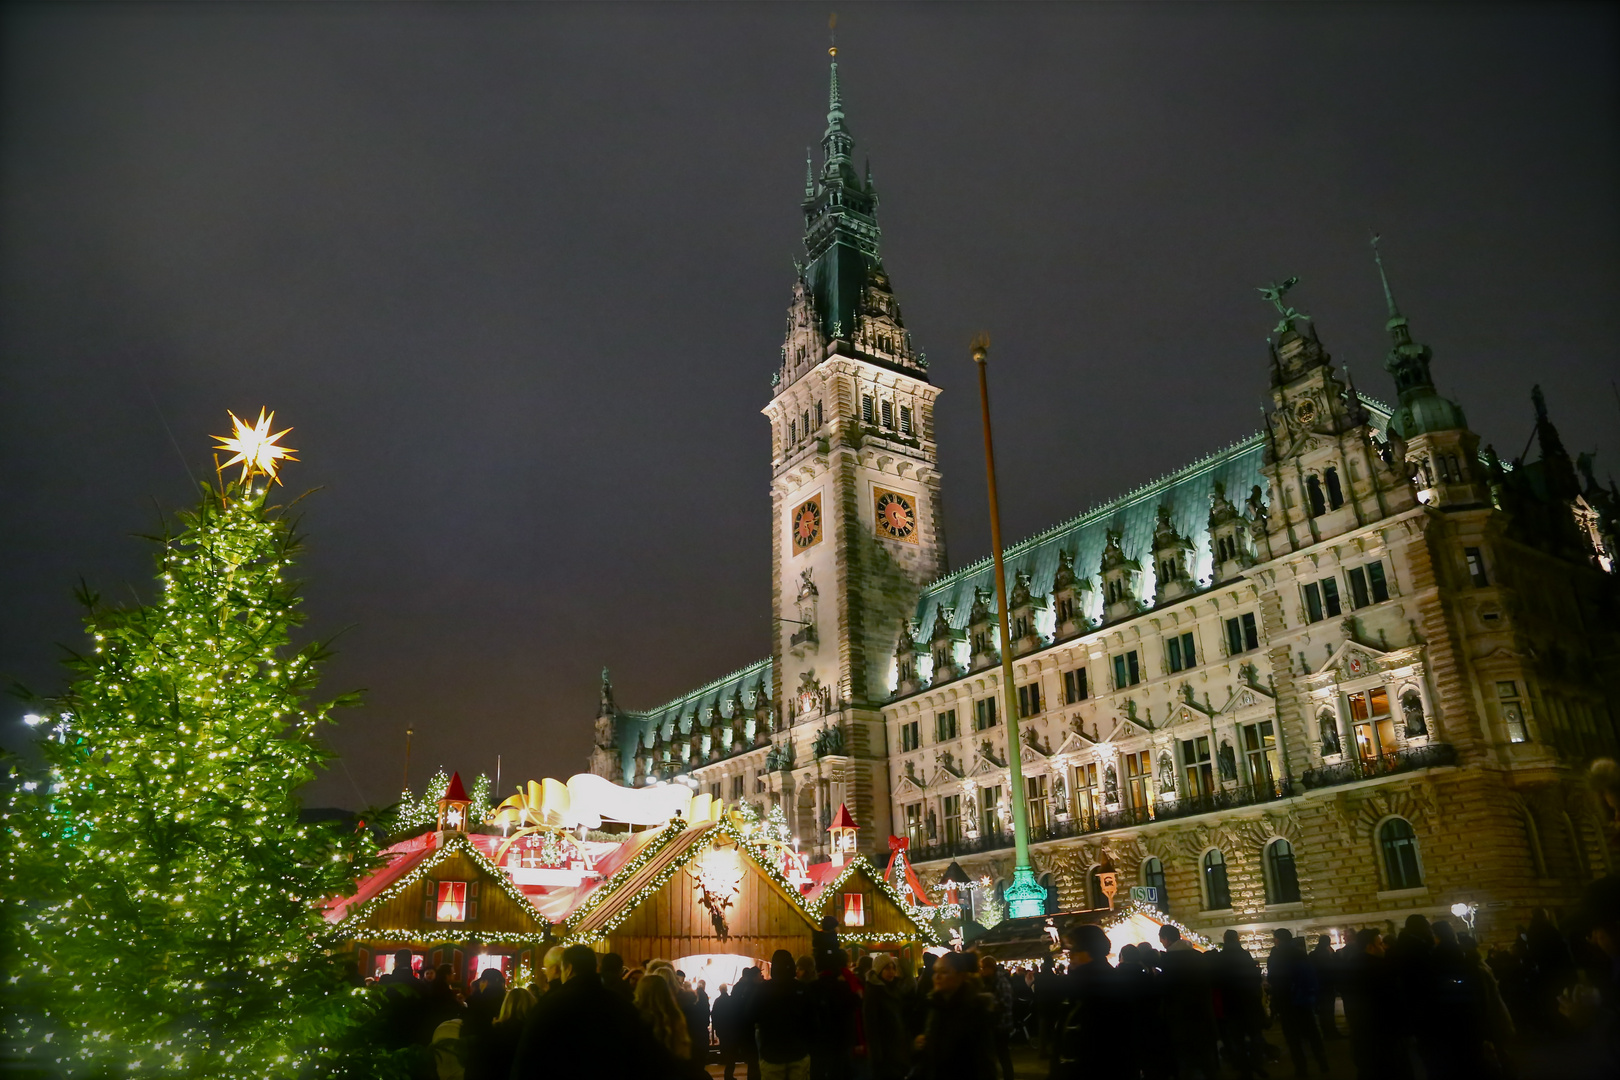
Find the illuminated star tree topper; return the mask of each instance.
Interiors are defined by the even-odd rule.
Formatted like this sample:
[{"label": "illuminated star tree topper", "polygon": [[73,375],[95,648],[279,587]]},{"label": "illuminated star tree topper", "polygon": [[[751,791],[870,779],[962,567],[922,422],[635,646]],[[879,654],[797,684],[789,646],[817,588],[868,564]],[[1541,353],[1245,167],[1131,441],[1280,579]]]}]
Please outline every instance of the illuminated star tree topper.
[{"label": "illuminated star tree topper", "polygon": [[278,441],[293,429],[289,428],[272,434],[270,430],[275,412],[267,412],[262,406],[257,422],[250,424],[228,411],[233,427],[232,436],[211,436],[220,441],[215,448],[235,455],[218,466],[221,471],[239,463],[243,466],[241,481],[245,484],[253,475],[263,474],[276,483],[280,483],[278,473],[280,460],[297,461],[295,449],[278,445]]}]

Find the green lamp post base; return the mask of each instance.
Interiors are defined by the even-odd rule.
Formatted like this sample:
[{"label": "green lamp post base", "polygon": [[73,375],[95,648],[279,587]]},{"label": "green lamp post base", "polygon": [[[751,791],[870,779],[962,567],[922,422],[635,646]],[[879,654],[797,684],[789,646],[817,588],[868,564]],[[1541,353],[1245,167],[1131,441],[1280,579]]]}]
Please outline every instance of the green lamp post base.
[{"label": "green lamp post base", "polygon": [[1015,868],[1014,881],[1005,889],[1004,896],[1010,918],[1039,916],[1045,913],[1047,891],[1037,882],[1032,868],[1028,866]]}]

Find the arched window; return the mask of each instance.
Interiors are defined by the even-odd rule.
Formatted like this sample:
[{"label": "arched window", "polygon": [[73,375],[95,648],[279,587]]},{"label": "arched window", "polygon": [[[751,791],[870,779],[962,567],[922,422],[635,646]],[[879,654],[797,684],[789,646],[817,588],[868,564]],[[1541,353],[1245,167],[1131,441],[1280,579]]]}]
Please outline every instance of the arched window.
[{"label": "arched window", "polygon": [[1088,876],[1088,906],[1094,909],[1109,907],[1109,901],[1101,886],[1101,877],[1102,869],[1100,865],[1091,867]]},{"label": "arched window", "polygon": [[1380,829],[1379,836],[1389,890],[1418,888],[1423,884],[1415,834],[1411,825],[1406,819],[1395,817],[1385,822]]},{"label": "arched window", "polygon": [[1169,910],[1168,897],[1163,866],[1160,858],[1151,856],[1143,860],[1140,873],[1142,885],[1157,890],[1156,906],[1162,912],[1168,914]]},{"label": "arched window", "polygon": [[1327,511],[1320,479],[1314,474],[1310,474],[1306,479],[1306,484],[1308,503],[1311,517],[1320,516]]},{"label": "arched window", "polygon": [[1325,470],[1324,479],[1326,488],[1328,505],[1329,509],[1336,509],[1343,504],[1343,494],[1338,474],[1335,467],[1330,467]]},{"label": "arched window", "polygon": [[1406,738],[1422,737],[1428,735],[1421,697],[1416,689],[1408,689],[1400,697]]},{"label": "arched window", "polygon": [[1212,849],[1203,856],[1202,865],[1206,906],[1206,910],[1223,910],[1231,907],[1226,864],[1223,853],[1218,849]]},{"label": "arched window", "polygon": [[1293,850],[1291,844],[1286,839],[1278,838],[1265,847],[1266,892],[1268,904],[1281,904],[1298,903],[1301,899]]}]

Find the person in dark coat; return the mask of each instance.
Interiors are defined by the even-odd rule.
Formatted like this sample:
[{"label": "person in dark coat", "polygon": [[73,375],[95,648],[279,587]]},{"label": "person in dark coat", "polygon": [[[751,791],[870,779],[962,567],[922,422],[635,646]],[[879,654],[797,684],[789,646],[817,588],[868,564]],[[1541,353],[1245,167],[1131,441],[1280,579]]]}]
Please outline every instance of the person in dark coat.
[{"label": "person in dark coat", "polygon": [[977,986],[976,965],[972,955],[952,952],[940,958],[933,967],[933,985],[924,1032],[914,1044],[921,1056],[920,1080],[994,1080],[996,1068],[994,1046],[992,1004]]},{"label": "person in dark coat", "polygon": [[1261,998],[1262,975],[1258,964],[1243,946],[1238,931],[1229,929],[1225,932],[1221,949],[1214,955],[1214,982],[1220,1005],[1218,1027],[1222,1046],[1227,1059],[1244,1078],[1264,1073],[1263,1010]]},{"label": "person in dark coat", "polygon": [[1105,1077],[1133,1077],[1137,1075],[1136,1041],[1127,1036],[1132,1024],[1126,984],[1119,972],[1107,962],[1111,946],[1105,932],[1096,924],[1084,924],[1073,930],[1070,949],[1071,965],[1068,977],[1069,1007],[1057,1036],[1058,1049],[1052,1074],[1054,1080],[1078,1080]]},{"label": "person in dark coat", "polygon": [[1337,958],[1328,934],[1321,934],[1309,955],[1309,959],[1317,984],[1316,1016],[1319,1029],[1324,1039],[1334,1039],[1339,1037],[1336,1019],[1335,1002],[1338,995]]},{"label": "person in dark coat", "polygon": [[1211,965],[1195,948],[1183,940],[1177,927],[1166,925],[1160,928],[1159,937],[1166,950],[1162,958],[1162,1003],[1164,1020],[1180,1075],[1184,1077],[1199,1075],[1214,1080],[1218,1077],[1218,1059],[1216,1053],[1217,1030],[1215,1020]]},{"label": "person in dark coat", "polygon": [[423,1029],[427,1037],[425,1041],[431,1041],[433,1032],[443,1023],[462,1017],[465,1009],[453,986],[454,968],[451,964],[440,964],[436,970],[434,979],[426,985],[423,1006]]},{"label": "person in dark coat", "polygon": [[909,1068],[912,1038],[906,1023],[906,997],[895,958],[886,954],[878,954],[866,975],[866,988],[862,998],[862,1013],[866,1038],[868,1066],[872,1080],[903,1080]]},{"label": "person in dark coat", "polygon": [[818,972],[816,981],[811,984],[810,999],[813,1011],[810,1028],[811,1074],[813,1080],[846,1080],[853,1074],[855,1049],[859,1041],[859,1020],[862,1001],[847,980],[847,954],[841,949],[835,949]]},{"label": "person in dark coat", "polygon": [[1486,1008],[1483,988],[1476,973],[1466,960],[1453,928],[1448,922],[1439,919],[1432,927],[1436,942],[1431,955],[1432,995],[1428,1000],[1427,1014],[1419,1029],[1419,1047],[1432,1080],[1466,1080],[1488,1074],[1484,1050]]},{"label": "person in dark coat", "polygon": [[808,985],[797,978],[796,962],[789,950],[779,949],[772,956],[770,979],[761,986],[754,1001],[754,1036],[762,1078],[780,1077],[784,1080],[808,1080],[810,1067],[810,1043],[807,1032],[810,1001]]},{"label": "person in dark coat", "polygon": [[990,996],[994,1003],[994,1018],[993,1029],[996,1053],[1005,1080],[1015,1080],[1011,1058],[1010,1044],[1014,1028],[1014,994],[1010,978],[993,956],[981,956],[979,963],[979,976],[983,991]]},{"label": "person in dark coat", "polygon": [[1386,955],[1382,936],[1377,929],[1367,928],[1357,932],[1340,957],[1341,989],[1352,1057],[1359,1080],[1410,1080],[1412,1073],[1404,1039],[1399,1036],[1400,1027],[1394,1016],[1401,1006]]},{"label": "person in dark coat", "polygon": [[1303,948],[1303,942],[1295,939],[1287,928],[1277,928],[1273,934],[1274,946],[1267,958],[1267,981],[1273,1017],[1280,1022],[1296,1076],[1303,1077],[1308,1074],[1307,1043],[1324,1075],[1329,1071],[1324,1043],[1316,1023],[1315,1005],[1316,995],[1315,976]]},{"label": "person in dark coat", "polygon": [[465,1041],[476,1040],[488,1032],[499,1013],[507,992],[505,976],[498,968],[491,967],[485,969],[466,996],[465,1009],[460,1036]]},{"label": "person in dark coat", "polygon": [[618,996],[627,1003],[633,1003],[634,988],[627,979],[623,959],[619,954],[609,952],[602,955],[599,962],[598,973],[606,989]]},{"label": "person in dark coat", "polygon": [[634,1008],[604,987],[597,971],[596,954],[586,945],[572,945],[563,950],[559,965],[559,985],[537,1004],[520,1037],[511,1072],[511,1080],[549,1080],[553,1077],[600,1075],[608,1062],[617,1075],[662,1078],[681,1075],[677,1064],[655,1041]]},{"label": "person in dark coat", "polygon": [[1053,961],[1049,957],[1043,961],[1035,977],[1033,1006],[1038,1034],[1038,1052],[1043,1059],[1050,1058],[1053,1046],[1055,1029],[1060,1016],[1063,988],[1062,978],[1057,974]]},{"label": "person in dark coat", "polygon": [[[732,1004],[731,1018],[728,1022],[733,1041],[733,1053],[745,1064],[747,1080],[760,1080],[758,1052],[754,1037],[755,1018],[761,991],[765,985],[762,970],[758,966],[745,969],[729,993],[729,1000]],[[723,1041],[727,1038],[716,1026],[716,1036]],[[721,1064],[730,1066],[728,1060],[723,1059]],[[728,1072],[726,1077],[730,1080],[732,1073]]]}]

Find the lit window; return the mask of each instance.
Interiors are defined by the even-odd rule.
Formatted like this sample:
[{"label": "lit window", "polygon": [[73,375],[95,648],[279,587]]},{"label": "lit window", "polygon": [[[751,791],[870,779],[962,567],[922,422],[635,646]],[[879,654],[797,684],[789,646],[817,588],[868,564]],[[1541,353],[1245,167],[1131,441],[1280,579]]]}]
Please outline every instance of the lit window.
[{"label": "lit window", "polygon": [[456,881],[439,881],[437,887],[436,922],[462,922],[466,920],[467,883]]},{"label": "lit window", "polygon": [[864,896],[860,893],[844,893],[843,898],[843,922],[845,926],[864,926]]},{"label": "lit window", "polygon": [[1464,552],[1467,565],[1467,570],[1474,586],[1479,587],[1485,587],[1489,584],[1480,548],[1468,547]]}]

